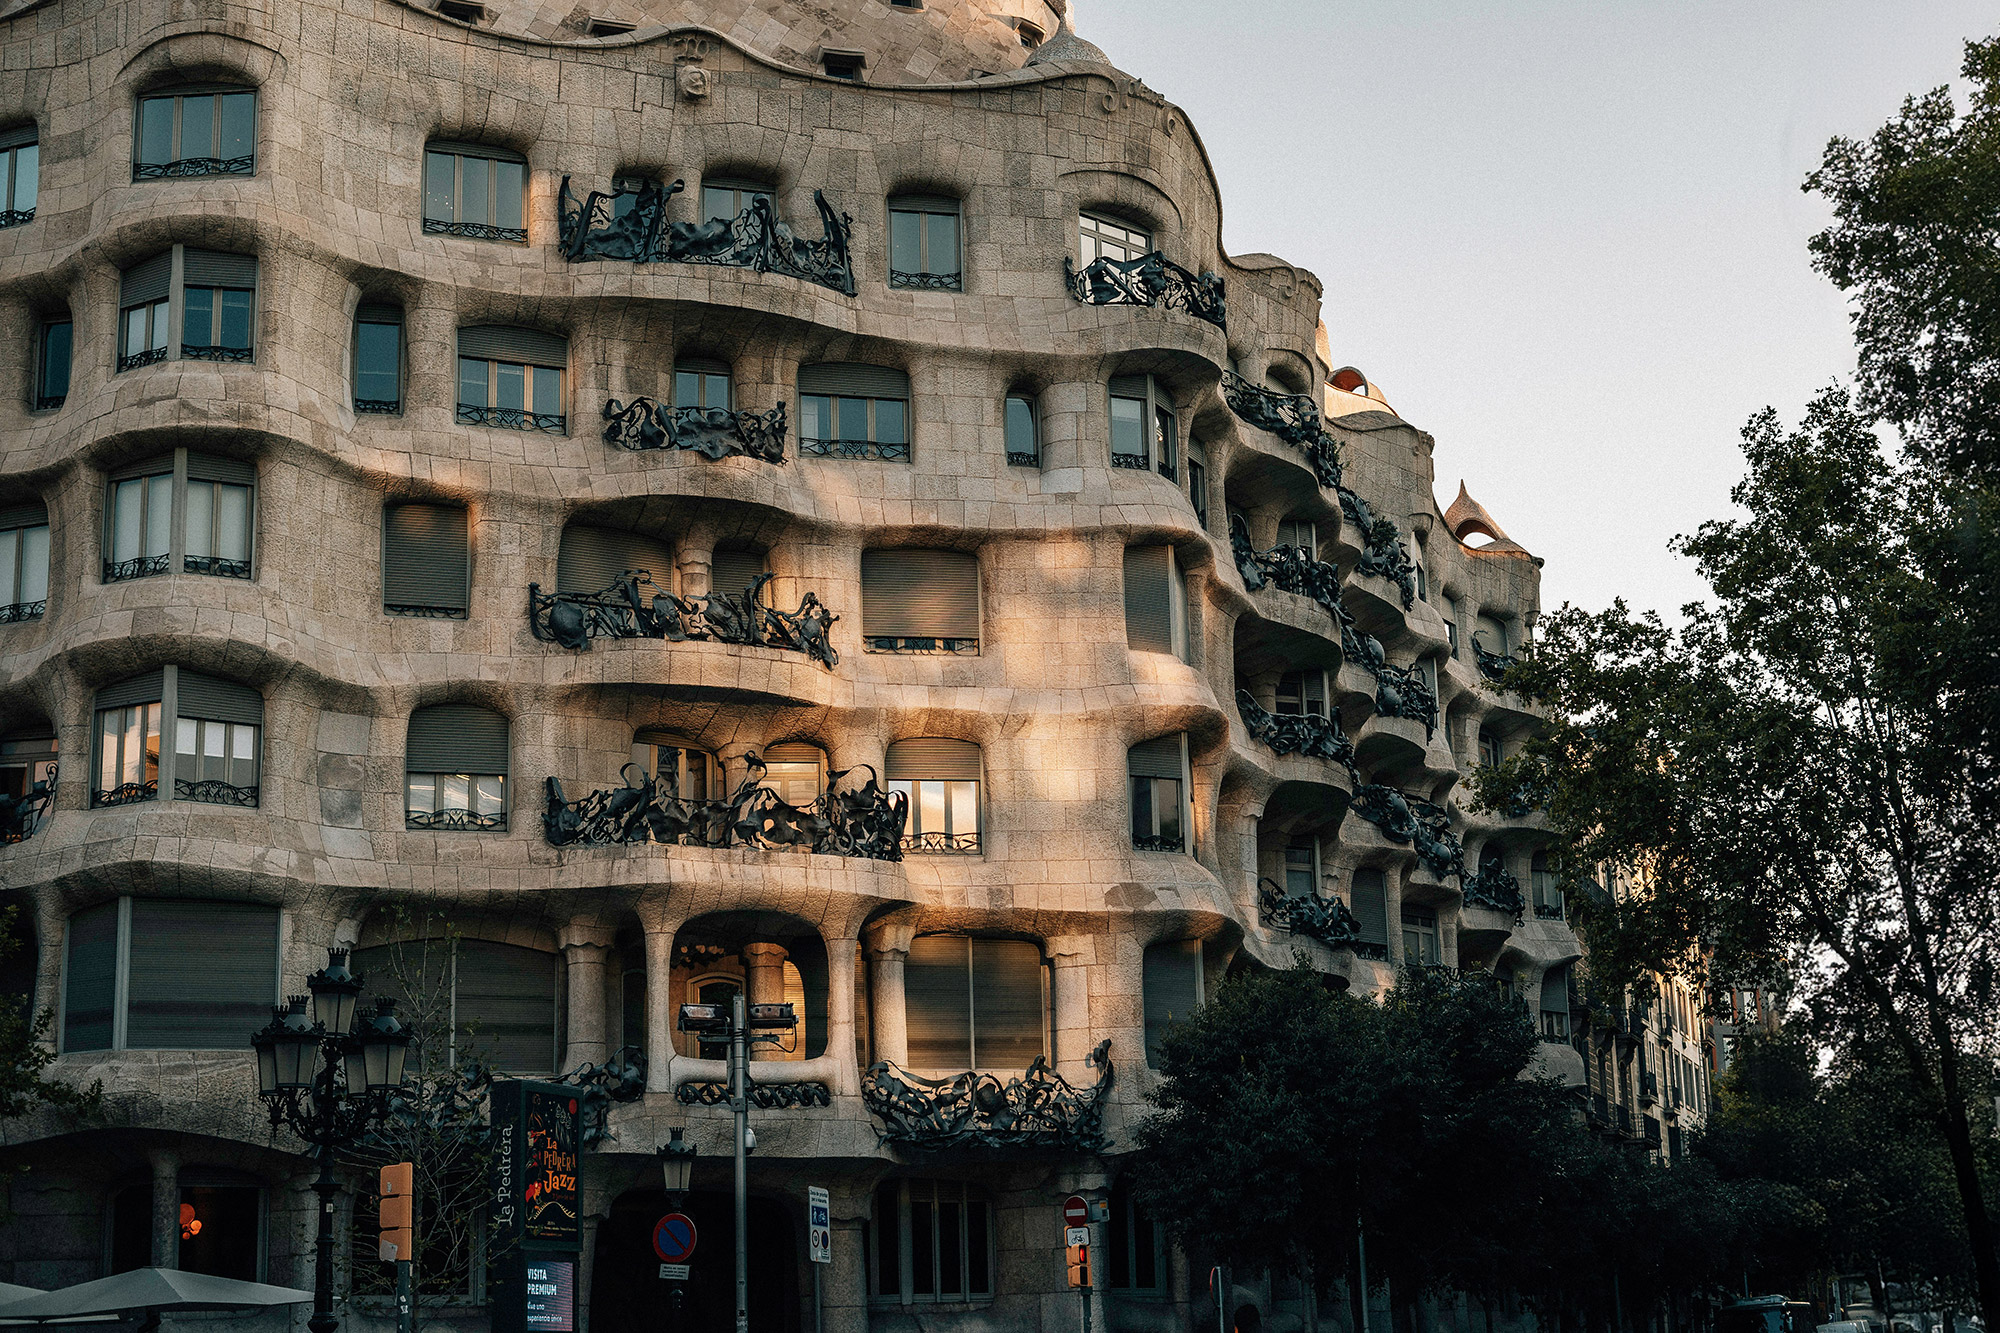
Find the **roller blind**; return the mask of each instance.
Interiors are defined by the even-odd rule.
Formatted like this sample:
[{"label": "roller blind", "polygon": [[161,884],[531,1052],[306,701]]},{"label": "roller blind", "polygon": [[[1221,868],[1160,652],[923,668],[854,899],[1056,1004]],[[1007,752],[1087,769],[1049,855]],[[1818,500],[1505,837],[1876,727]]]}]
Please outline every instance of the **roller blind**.
[{"label": "roller blind", "polygon": [[67,922],[67,953],[65,958],[62,1045],[65,1051],[109,1050],[112,1042],[119,903],[112,901],[74,913]]},{"label": "roller blind", "polygon": [[121,282],[121,306],[128,306],[151,303],[167,299],[171,280],[172,264],[171,250],[151,257],[123,271]]},{"label": "roller blind", "polygon": [[1133,776],[1183,780],[1184,774],[1181,733],[1174,733],[1134,745],[1128,752],[1128,772]]},{"label": "roller blind", "polygon": [[155,670],[102,687],[96,693],[95,707],[99,709],[122,707],[160,701],[163,693],[164,670],[156,668]]},{"label": "roller blind", "polygon": [[957,936],[926,936],[913,939],[904,967],[905,1002],[909,1060],[913,1068],[958,1071],[972,1067],[968,939]]},{"label": "roller blind", "polygon": [[1540,1007],[1543,1012],[1567,1013],[1569,1009],[1568,966],[1556,966],[1546,970],[1541,981],[1540,998]]},{"label": "roller blind", "polygon": [[37,500],[0,507],[0,530],[46,525],[48,521],[46,506]]},{"label": "roller blind", "polygon": [[523,363],[556,368],[567,367],[567,341],[562,337],[530,329],[502,326],[473,326],[460,329],[458,335],[459,356]]},{"label": "roller blind", "polygon": [[1147,397],[1148,377],[1144,375],[1113,376],[1109,383],[1109,389],[1112,396],[1142,399]]},{"label": "roller blind", "polygon": [[981,780],[981,751],[977,744],[960,740],[943,738],[915,738],[896,742],[888,747],[885,762],[885,777],[889,780]]},{"label": "roller blind", "polygon": [[787,742],[767,747],[762,753],[762,758],[768,763],[790,762],[805,763],[820,763],[825,755],[817,746],[803,742]]},{"label": "roller blind", "polygon": [[759,551],[735,548],[718,548],[712,553],[711,574],[711,591],[740,594],[764,571],[764,554]]},{"label": "roller blind", "polygon": [[242,485],[254,485],[256,480],[256,466],[255,461],[189,452],[187,462],[187,471],[190,479],[211,481]]},{"label": "roller blind", "polygon": [[909,380],[905,372],[892,368],[851,363],[823,363],[804,367],[799,372],[798,391],[803,394],[907,399],[910,395]]},{"label": "roller blind", "polygon": [[1158,1068],[1159,1043],[1170,1023],[1188,1019],[1201,1002],[1201,942],[1197,940],[1155,942],[1146,946],[1143,956],[1143,995],[1146,1051],[1148,1066]]},{"label": "roller blind", "polygon": [[562,593],[587,594],[604,591],[628,569],[647,570],[656,586],[668,588],[674,571],[670,547],[652,537],[634,532],[575,525],[564,527],[558,561],[557,590]]},{"label": "roller blind", "polygon": [[497,1070],[518,1074],[546,1074],[555,1070],[556,971],[554,954],[490,941],[461,939],[457,944],[455,997],[459,1046],[485,1055]]},{"label": "roller blind", "polygon": [[526,157],[513,150],[465,141],[435,140],[426,144],[426,151],[484,157],[499,161],[526,162]]},{"label": "roller blind", "polygon": [[410,717],[406,751],[406,771],[420,773],[429,772],[507,775],[508,771],[509,743],[508,719],[498,713],[474,705],[445,704],[416,709]]},{"label": "roller blind", "polygon": [[1158,545],[1125,548],[1124,557],[1124,593],[1128,647],[1134,651],[1170,652],[1174,650],[1172,630],[1172,570],[1171,546]]},{"label": "roller blind", "polygon": [[467,511],[463,508],[422,504],[405,504],[384,509],[384,604],[464,611],[468,606],[469,557]]},{"label": "roller blind", "polygon": [[1360,926],[1360,937],[1363,941],[1386,945],[1388,938],[1387,928],[1386,887],[1383,871],[1376,869],[1359,869],[1354,872],[1351,891],[1352,899],[1351,910]]},{"label": "roller blind", "polygon": [[403,312],[401,307],[391,304],[363,303],[357,309],[356,320],[362,323],[398,324],[403,323]]},{"label": "roller blind", "polygon": [[18,126],[0,132],[0,149],[14,148],[37,142],[38,134],[37,127],[32,123]]},{"label": "roller blind", "polygon": [[1043,971],[1039,949],[1032,942],[1016,940],[972,939],[970,943],[972,970],[973,1068],[1024,1070],[1036,1058],[1047,1053]]},{"label": "roller blind", "polygon": [[730,364],[719,359],[703,357],[684,357],[676,360],[674,366],[676,371],[699,373],[728,377],[732,372]]},{"label": "roller blind", "polygon": [[164,454],[126,464],[108,473],[108,479],[114,481],[173,473],[175,462],[173,454]]},{"label": "roller blind", "polygon": [[255,256],[217,252],[188,248],[183,251],[183,286],[208,287],[255,288],[258,262]]},{"label": "roller blind", "polygon": [[126,1046],[137,1049],[242,1049],[249,1033],[266,1024],[278,990],[278,908],[261,904],[150,899],[133,899],[131,909]]},{"label": "roller blind", "polygon": [[957,213],[960,208],[960,201],[949,196],[914,194],[891,197],[889,207],[894,210],[920,211],[942,213]]},{"label": "roller blind", "polygon": [[863,636],[974,638],[979,637],[979,574],[977,557],[964,552],[884,548],[862,553]]},{"label": "roller blind", "polygon": [[263,696],[255,688],[181,669],[177,675],[177,712],[179,717],[262,726]]}]

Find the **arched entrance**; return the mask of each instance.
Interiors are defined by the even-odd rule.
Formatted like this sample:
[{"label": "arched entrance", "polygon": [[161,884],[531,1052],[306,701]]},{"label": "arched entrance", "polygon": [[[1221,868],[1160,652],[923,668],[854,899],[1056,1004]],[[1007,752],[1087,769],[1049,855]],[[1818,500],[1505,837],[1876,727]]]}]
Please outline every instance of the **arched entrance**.
[{"label": "arched entrance", "polygon": [[[652,1227],[666,1211],[666,1196],[660,1190],[638,1190],[619,1197],[597,1231],[590,1308],[592,1333],[702,1333],[734,1327],[734,1197],[720,1192],[689,1192],[682,1208],[696,1223],[700,1239],[686,1283],[669,1283],[658,1278],[659,1262],[651,1246]],[[792,1213],[803,1213],[803,1202],[751,1197],[748,1211],[749,1311],[752,1333],[801,1333],[799,1266],[803,1260],[803,1238]],[[678,1312],[668,1309],[669,1292],[678,1284],[683,1300]]]}]

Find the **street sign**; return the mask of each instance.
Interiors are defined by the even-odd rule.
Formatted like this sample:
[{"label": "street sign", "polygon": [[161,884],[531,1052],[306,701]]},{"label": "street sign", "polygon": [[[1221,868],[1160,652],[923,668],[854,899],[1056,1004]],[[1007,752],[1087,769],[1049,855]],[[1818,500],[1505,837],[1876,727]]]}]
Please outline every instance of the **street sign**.
[{"label": "street sign", "polygon": [[1086,1246],[1091,1243],[1090,1234],[1088,1227],[1070,1227],[1065,1230],[1064,1246]]},{"label": "street sign", "polygon": [[686,1264],[673,1264],[661,1263],[659,1267],[659,1277],[666,1280],[685,1281],[690,1278],[690,1266]]},{"label": "street sign", "polygon": [[658,1220],[652,1234],[652,1243],[656,1254],[663,1264],[678,1265],[686,1263],[696,1249],[697,1233],[692,1219],[681,1213],[669,1213]]},{"label": "street sign", "polygon": [[830,1223],[830,1199],[827,1191],[820,1187],[808,1187],[808,1228],[810,1259],[817,1264],[827,1264],[832,1263]]},{"label": "street sign", "polygon": [[1065,1225],[1069,1227],[1080,1227],[1087,1226],[1090,1220],[1088,1203],[1080,1195],[1070,1195],[1063,1203],[1062,1212]]}]

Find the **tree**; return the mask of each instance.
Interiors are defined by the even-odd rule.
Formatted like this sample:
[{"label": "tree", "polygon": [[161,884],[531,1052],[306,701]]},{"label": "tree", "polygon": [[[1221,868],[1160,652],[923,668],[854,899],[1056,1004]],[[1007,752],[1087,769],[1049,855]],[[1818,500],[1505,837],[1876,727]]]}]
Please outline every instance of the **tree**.
[{"label": "tree", "polygon": [[[30,997],[0,995],[0,1120],[10,1120],[46,1106],[79,1118],[97,1115],[102,1105],[101,1082],[85,1088],[43,1076],[56,1059],[51,1033],[55,1013],[49,1009],[34,1014]],[[23,936],[19,905],[0,906],[0,961],[30,946]]]}]

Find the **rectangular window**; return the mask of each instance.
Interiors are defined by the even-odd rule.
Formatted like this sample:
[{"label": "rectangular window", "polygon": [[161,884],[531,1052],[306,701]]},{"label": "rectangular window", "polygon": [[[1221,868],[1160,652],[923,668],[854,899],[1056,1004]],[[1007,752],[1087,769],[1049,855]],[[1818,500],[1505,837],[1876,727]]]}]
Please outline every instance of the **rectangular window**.
[{"label": "rectangular window", "polygon": [[911,196],[893,199],[889,203],[890,257],[890,287],[956,291],[962,289],[959,203],[953,199]]},{"label": "rectangular window", "polygon": [[46,321],[40,328],[36,356],[35,410],[44,411],[60,408],[65,402],[70,382],[73,339],[73,322],[68,319]]},{"label": "rectangular window", "polygon": [[1184,828],[1186,758],[1183,734],[1175,733],[1135,745],[1128,751],[1132,836],[1135,849],[1180,852],[1187,847]]},{"label": "rectangular window", "polygon": [[182,356],[191,359],[227,361],[247,361],[251,359],[251,338],[254,291],[247,289],[185,286],[183,292]]},{"label": "rectangular window", "polygon": [[862,552],[862,633],[866,651],[973,655],[979,652],[981,603],[978,558],[969,552],[890,548]]},{"label": "rectangular window", "polygon": [[174,479],[171,460],[162,459],[156,466],[165,466],[165,471],[111,481],[105,510],[107,523],[103,579],[106,583],[170,572],[171,524]]},{"label": "rectangular window", "polygon": [[674,387],[674,406],[686,408],[733,410],[731,375],[726,367],[696,363],[681,363],[676,365]]},{"label": "rectangular window", "polygon": [[1317,895],[1318,875],[1318,849],[1316,843],[1309,839],[1291,841],[1284,850],[1285,888],[1290,897],[1311,897]]},{"label": "rectangular window", "polygon": [[914,939],[904,969],[909,1058],[914,1068],[952,1071],[974,1069],[1024,1070],[1048,1049],[1045,973],[1038,946],[1026,941],[939,935]]},{"label": "rectangular window", "polygon": [[469,607],[469,535],[467,511],[461,507],[419,504],[408,504],[385,507],[382,556],[384,610],[391,614],[464,619]]},{"label": "rectangular window", "polygon": [[403,325],[401,310],[391,306],[363,305],[357,313],[354,355],[354,409],[357,413],[380,414],[398,414],[401,410],[401,384]]},{"label": "rectangular window", "polygon": [[750,210],[755,200],[761,199],[767,209],[773,205],[773,193],[769,186],[751,182],[719,180],[711,183],[704,183],[702,190],[702,213],[704,221],[731,221]]},{"label": "rectangular window", "polygon": [[1110,400],[1111,440],[1111,458],[1113,467],[1144,471],[1148,465],[1144,424],[1146,416],[1146,403],[1143,397],[1124,396],[1114,390]]},{"label": "rectangular window", "polygon": [[1202,1003],[1202,953],[1200,940],[1177,940],[1148,944],[1142,953],[1142,983],[1147,1065],[1158,1069],[1160,1042],[1171,1023],[1187,1020]]},{"label": "rectangular window", "polygon": [[1172,406],[1155,396],[1154,407],[1154,445],[1158,473],[1170,481],[1177,480],[1177,422]]},{"label": "rectangular window", "polygon": [[904,400],[808,395],[801,398],[800,438],[802,451],[810,456],[850,458],[872,458],[888,461],[908,461],[907,404]]},{"label": "rectangular window", "polygon": [[94,808],[156,799],[158,792],[161,710],[159,702],[151,702],[101,709],[96,716],[97,754],[90,801]]},{"label": "rectangular window", "polygon": [[1142,257],[1154,248],[1150,233],[1103,216],[1087,213],[1080,213],[1079,224],[1081,260],[1086,266],[1099,257],[1118,262],[1125,262]]},{"label": "rectangular window", "polygon": [[406,777],[406,809],[408,827],[416,828],[475,827],[485,829],[504,828],[506,811],[506,778],[504,774],[413,773]]},{"label": "rectangular window", "polygon": [[516,153],[472,145],[431,144],[425,159],[423,231],[427,234],[440,234],[525,244],[528,238],[524,217],[527,176],[527,161]]},{"label": "rectangular window", "polygon": [[1430,966],[1440,963],[1439,940],[1436,912],[1406,906],[1401,913],[1405,965],[1411,966]]},{"label": "rectangular window", "polygon": [[1039,467],[1038,423],[1034,400],[1019,396],[1008,396],[1004,403],[1004,434],[1007,463],[1014,466]]},{"label": "rectangular window", "polygon": [[22,506],[12,512],[0,511],[0,624],[15,623],[40,618],[46,611],[49,586],[50,530],[45,512],[39,505]]},{"label": "rectangular window", "polygon": [[[176,763],[176,798],[252,806],[257,804],[259,780],[259,726],[182,717],[177,720]],[[195,791],[182,791],[181,783],[188,783]]]},{"label": "rectangular window", "polygon": [[176,90],[144,97],[138,103],[133,180],[225,174],[253,175],[255,168],[255,93],[249,89],[197,88]]},{"label": "rectangular window", "polygon": [[1106,1240],[1108,1259],[1106,1278],[1111,1289],[1129,1292],[1134,1295],[1166,1297],[1169,1271],[1164,1233],[1133,1197],[1129,1177],[1121,1177],[1112,1190]]},{"label": "rectangular window", "polygon": [[185,568],[190,572],[242,578],[251,577],[251,486],[192,479],[187,483]]},{"label": "rectangular window", "polygon": [[498,360],[484,360],[461,356],[459,363],[458,421],[465,423],[559,434],[566,432],[564,370],[559,367],[528,365]]},{"label": "rectangular window", "polygon": [[1126,547],[1123,560],[1123,588],[1129,650],[1170,653],[1185,661],[1190,660],[1185,581],[1170,545]]},{"label": "rectangular window", "polygon": [[1199,524],[1205,529],[1209,526],[1208,477],[1207,455],[1200,442],[1191,442],[1188,451],[1188,494]]},{"label": "rectangular window", "polygon": [[134,898],[129,908],[128,975],[125,1047],[135,1049],[190,1049],[241,1050],[247,1034],[267,1022],[278,987],[279,909],[258,904]]},{"label": "rectangular window", "polygon": [[906,851],[929,852],[976,852],[980,849],[979,782],[973,781],[913,780],[899,779],[887,782],[888,790],[902,792],[909,800],[909,816],[902,844]]},{"label": "rectangular window", "polygon": [[0,227],[20,225],[32,220],[37,207],[39,150],[35,127],[29,126],[0,133]]},{"label": "rectangular window", "polygon": [[124,371],[164,360],[168,341],[168,300],[162,297],[157,300],[125,307],[121,311],[121,338],[118,370]]},{"label": "rectangular window", "polygon": [[993,1292],[993,1227],[990,1204],[961,1182],[926,1180],[890,1180],[879,1186],[867,1236],[871,1296],[881,1303],[957,1304],[991,1299]]},{"label": "rectangular window", "polygon": [[1325,671],[1320,669],[1284,672],[1281,676],[1276,690],[1275,713],[1283,715],[1325,716],[1326,712]]}]

